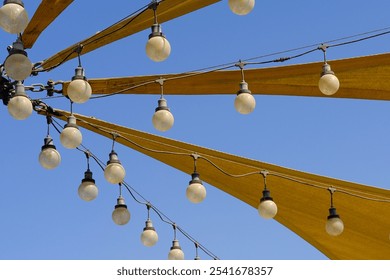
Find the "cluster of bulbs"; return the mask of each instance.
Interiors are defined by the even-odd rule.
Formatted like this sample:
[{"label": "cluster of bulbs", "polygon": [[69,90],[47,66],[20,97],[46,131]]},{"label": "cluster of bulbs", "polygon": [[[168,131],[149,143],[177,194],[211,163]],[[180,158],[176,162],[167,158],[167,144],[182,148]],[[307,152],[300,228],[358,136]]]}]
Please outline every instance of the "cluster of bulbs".
[{"label": "cluster of bulbs", "polygon": [[[8,110],[11,116],[18,120],[23,120],[30,116],[33,110],[32,103],[25,92],[25,88],[22,82],[31,75],[34,66],[28,58],[22,42],[19,35],[17,39],[8,49],[9,54],[4,63],[4,70],[10,78],[16,81],[15,91],[8,103]],[[21,0],[5,0],[3,6],[0,10],[0,26],[7,32],[14,34],[21,34],[28,24],[28,15]],[[150,7],[154,12],[154,23],[151,28],[152,31],[146,45],[146,54],[152,60],[158,62],[164,61],[170,55],[171,47],[161,30],[161,26],[157,22],[156,11],[158,3],[154,0]],[[67,94],[71,101],[80,104],[88,101],[92,93],[92,89],[85,76],[84,70],[81,66],[80,59],[80,47],[78,51],[79,59],[79,65],[75,70],[75,75],[68,87]],[[66,149],[74,149],[80,146],[82,142],[82,135],[76,123],[76,118],[72,115],[67,118],[67,123],[60,135],[60,142]],[[158,131],[167,131],[173,126],[174,120],[173,116],[162,93],[151,122]],[[61,157],[54,144],[48,132],[38,158],[40,163],[46,170],[55,168],[61,163]],[[104,170],[104,176],[108,183],[121,185],[125,177],[126,173],[119,160],[117,153],[113,149],[109,155],[109,159]],[[242,81],[234,103],[235,109],[242,114],[250,114],[257,104],[242,74]],[[196,169],[197,155],[192,155],[194,159],[194,171],[186,191],[186,196],[191,203],[200,203],[206,198],[206,190]],[[322,47],[324,54],[324,63],[319,84],[320,91],[326,95],[331,95],[337,92],[340,84],[326,60],[325,53],[326,47]],[[267,219],[273,219],[277,213],[277,206],[270,195],[270,191],[266,187],[266,176],[268,172],[263,171],[264,183],[263,196],[258,207],[259,215]],[[99,193],[88,164],[88,168],[78,189],[78,193],[81,199],[88,201],[94,200]],[[332,200],[326,225],[326,230],[330,235],[337,236],[343,232],[344,226],[342,221],[333,206]],[[117,225],[126,225],[130,219],[130,214],[123,198],[120,194],[111,217]],[[254,8],[255,0],[229,0],[229,7],[235,14],[246,15]],[[154,246],[158,240],[158,236],[148,215],[144,230],[141,235],[141,241],[146,246]],[[184,259],[184,254],[175,236],[167,259]],[[335,189],[330,189],[332,199]],[[239,64],[243,75],[243,63]],[[163,83],[161,79],[160,84],[162,89]]]},{"label": "cluster of bulbs", "polygon": [[[129,222],[131,216],[121,192],[122,184],[126,175],[126,172],[118,157],[118,154],[112,149],[109,155],[109,159],[104,170],[104,176],[107,181],[112,184],[118,184],[120,187],[120,194],[118,198],[112,214],[112,219],[116,225],[124,225]],[[70,115],[65,126],[60,135],[60,142],[65,148],[74,149],[81,145],[82,137],[81,133],[76,124],[76,118],[72,115]],[[44,169],[54,169],[61,163],[61,157],[48,133],[44,140],[44,144],[39,155],[39,162]],[[98,188],[89,167],[89,157],[87,152],[88,167],[84,174],[84,178],[82,179],[78,189],[78,194],[81,199],[85,201],[93,201],[98,195]],[[200,203],[206,196],[206,190],[201,181],[198,174],[195,170],[191,177],[189,184],[186,190],[186,197],[193,203]],[[149,211],[150,207],[148,204],[148,218],[145,223],[145,227],[141,235],[141,243],[148,247],[154,246],[158,240],[158,235],[149,216]],[[184,259],[184,254],[179,244],[179,242],[175,237],[167,259],[176,260]],[[48,126],[51,122],[49,116],[48,118]],[[193,155],[196,163],[197,156]]]}]

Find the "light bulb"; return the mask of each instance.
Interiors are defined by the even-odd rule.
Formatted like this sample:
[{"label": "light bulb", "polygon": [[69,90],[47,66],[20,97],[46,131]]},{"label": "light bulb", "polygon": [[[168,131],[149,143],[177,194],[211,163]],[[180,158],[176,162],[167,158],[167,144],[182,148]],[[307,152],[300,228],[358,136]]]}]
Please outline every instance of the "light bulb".
[{"label": "light bulb", "polygon": [[13,34],[17,34],[22,33],[27,26],[29,21],[27,12],[24,8],[23,2],[19,0],[5,0],[3,5],[0,9],[0,26],[7,32]]},{"label": "light bulb", "polygon": [[248,114],[252,112],[255,109],[256,103],[255,99],[248,88],[248,84],[244,81],[240,83],[240,89],[237,93],[234,103],[235,110],[242,114]]},{"label": "light bulb", "polygon": [[130,219],[130,213],[128,210],[123,197],[121,196],[117,199],[117,203],[113,212],[112,213],[112,218],[115,224],[120,225],[124,225],[128,223]]},{"label": "light bulb", "polygon": [[329,210],[330,215],[328,216],[325,229],[328,234],[332,236],[337,236],[341,234],[344,230],[344,226],[343,221],[342,221],[337,213],[335,208],[331,207]]},{"label": "light bulb", "polygon": [[146,53],[148,57],[152,60],[156,62],[160,62],[165,60],[169,56],[171,51],[171,47],[169,42],[165,37],[161,31],[161,27],[159,24],[155,24],[151,27],[152,31],[152,32],[149,36],[149,40],[147,41],[146,48]]},{"label": "light bulb", "polygon": [[94,200],[98,195],[98,189],[96,185],[95,186],[95,181],[92,177],[92,172],[88,169],[85,173],[84,179],[82,179],[80,186],[79,184],[78,193],[79,197],[83,200],[88,202]]},{"label": "light bulb", "polygon": [[53,169],[59,165],[61,161],[61,157],[55,146],[53,145],[53,141],[51,137],[47,136],[44,140],[44,144],[39,155],[39,162],[43,168],[48,169]]},{"label": "light bulb", "polygon": [[155,112],[152,118],[152,122],[154,127],[158,130],[163,132],[168,130],[173,126],[174,122],[174,118],[172,114],[167,106],[167,104],[166,100],[162,97],[158,100],[158,106],[155,110]]},{"label": "light bulb", "polygon": [[329,64],[325,63],[323,66],[323,70],[322,71],[320,80],[318,85],[321,92],[326,95],[331,95],[335,94],[338,90],[340,85],[338,78],[334,75],[334,73],[331,69]]},{"label": "light bulb", "polygon": [[199,203],[203,201],[205,199],[206,195],[206,189],[203,185],[201,180],[199,178],[199,174],[195,172],[192,175],[192,179],[189,183],[189,185],[186,190],[186,195],[188,200],[193,203]]},{"label": "light bulb", "polygon": [[8,77],[17,81],[22,81],[29,77],[32,71],[32,66],[33,68],[32,62],[28,59],[26,50],[24,52],[24,46],[19,36],[18,38],[8,50],[9,54],[4,63],[4,69]]},{"label": "light bulb", "polygon": [[251,12],[253,9],[255,5],[255,0],[229,0],[228,4],[232,12],[238,15],[245,15]]},{"label": "light bulb", "polygon": [[141,235],[141,241],[143,245],[149,247],[153,246],[157,243],[158,239],[158,235],[154,228],[151,220],[149,218],[146,222],[146,225]]},{"label": "light bulb", "polygon": [[121,164],[116,153],[112,151],[109,156],[109,160],[107,163],[107,165],[104,170],[104,176],[106,180],[110,183],[114,184],[118,184],[122,182],[123,181],[126,174],[125,170]]},{"label": "light bulb", "polygon": [[15,94],[9,101],[7,107],[8,107],[8,111],[11,116],[17,120],[23,120],[27,118],[32,114],[33,108],[32,103],[25,93],[25,89],[23,84],[19,81],[18,82],[15,87]]},{"label": "light bulb", "polygon": [[263,190],[263,196],[260,201],[260,203],[258,207],[258,212],[260,216],[266,219],[271,219],[275,217],[277,213],[277,206],[270,195],[270,191],[268,190]]},{"label": "light bulb", "polygon": [[76,118],[72,115],[68,117],[68,121],[60,135],[60,141],[62,145],[66,148],[70,149],[74,149],[82,144],[82,135],[76,124]]},{"label": "light bulb", "polygon": [[86,78],[84,74],[84,69],[81,67],[77,67],[75,70],[75,75],[72,79],[72,80],[69,84],[66,92],[69,98],[75,103],[80,103],[78,104],[84,103],[89,100],[90,97],[92,93],[92,89]]},{"label": "light bulb", "polygon": [[184,260],[184,253],[181,248],[179,244],[179,241],[175,239],[174,241],[173,239],[173,244],[168,255],[168,260]]}]

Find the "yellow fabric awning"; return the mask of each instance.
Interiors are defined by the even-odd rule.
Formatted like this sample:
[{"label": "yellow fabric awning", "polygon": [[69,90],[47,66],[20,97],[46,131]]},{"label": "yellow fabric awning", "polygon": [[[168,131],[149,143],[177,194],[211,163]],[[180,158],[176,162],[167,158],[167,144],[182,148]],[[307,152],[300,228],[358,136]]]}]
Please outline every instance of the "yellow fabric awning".
[{"label": "yellow fabric awning", "polygon": [[[183,78],[175,79],[184,75],[176,74],[158,75],[94,79],[89,79],[94,94],[128,93],[133,94],[160,94],[160,85],[154,81],[161,78],[166,79],[164,83],[164,94],[187,95],[232,94],[236,94],[241,78],[240,70],[233,70],[229,71],[220,71],[205,73],[197,73],[200,75],[189,75]],[[340,90],[330,98],[353,98],[375,100],[390,100],[390,53],[376,55],[328,61],[340,82]],[[318,90],[318,82],[323,63],[317,62],[315,63],[301,64],[286,66],[252,69],[245,69],[245,81],[249,83],[249,88],[253,94],[299,96],[326,97]],[[65,94],[69,83],[65,81],[63,89]]]},{"label": "yellow fabric awning", "polygon": [[[113,134],[117,135],[116,141],[128,147],[184,172],[190,175],[193,171],[193,159],[191,155],[197,153],[200,157],[197,161],[197,168],[202,180],[252,206],[256,212],[263,187],[263,179],[259,172],[265,169],[271,173],[267,176],[267,186],[278,206],[278,213],[275,219],[279,222],[300,236],[331,259],[390,259],[390,191],[303,172],[225,153],[135,130],[91,117],[75,114],[79,126],[111,139]],[[345,230],[339,237],[332,237],[325,232],[325,224],[330,203],[329,187],[333,187],[338,191],[334,194],[335,206],[345,225]],[[70,112],[55,110],[53,116],[65,121]],[[233,175],[241,175],[249,173],[252,175],[238,177]]]}]

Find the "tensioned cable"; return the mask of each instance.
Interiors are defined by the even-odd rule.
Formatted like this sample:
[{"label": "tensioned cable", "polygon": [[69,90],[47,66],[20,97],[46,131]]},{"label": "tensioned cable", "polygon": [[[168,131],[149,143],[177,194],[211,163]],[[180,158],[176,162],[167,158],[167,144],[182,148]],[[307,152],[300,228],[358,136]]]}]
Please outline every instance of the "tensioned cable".
[{"label": "tensioned cable", "polygon": [[[375,38],[378,37],[390,34],[390,31],[385,31],[390,29],[390,27],[386,28],[350,36],[328,41],[320,44],[314,44],[284,51],[277,52],[256,57],[245,59],[243,63],[245,65],[257,65],[274,63],[278,63],[304,56],[308,54],[316,51],[322,49],[317,46],[325,44],[327,48],[337,47]],[[181,73],[169,78],[165,78],[164,81],[169,81],[191,77],[224,70],[237,66],[237,62],[232,62],[200,69]],[[311,48],[310,50],[291,56],[287,57],[283,57],[272,60],[268,60],[256,62],[247,62],[258,59],[282,54],[300,50],[306,49]],[[155,83],[155,80],[151,80],[142,83],[138,85],[134,85],[128,88],[118,91],[114,93],[103,95],[94,98],[102,98],[111,96],[115,95],[146,85],[150,84]],[[380,31],[384,31],[378,34],[376,34],[357,39],[344,42],[337,44],[328,44],[335,42],[358,37],[365,35],[374,33]],[[161,75],[163,79],[163,75]]]},{"label": "tensioned cable", "polygon": [[[94,39],[83,44],[84,46],[87,45],[91,44],[106,37],[111,35],[114,33],[119,31],[127,26],[131,23],[142,14],[149,9],[149,4],[147,4],[131,14],[118,21],[107,28],[105,30],[109,29],[117,24],[130,18],[133,17],[132,19],[127,22],[127,23],[108,33]],[[47,72],[52,70],[60,66],[65,62],[66,62],[71,55],[76,51],[77,47],[74,48],[64,59],[55,65],[48,68],[40,69],[34,69],[33,71],[37,73],[40,72]],[[81,43],[78,43],[74,45],[78,45]],[[159,1],[162,2],[166,0],[164,0]]]},{"label": "tensioned cable", "polygon": [[[124,140],[134,145],[139,148],[150,152],[170,155],[185,156],[192,157],[194,153],[183,153],[168,151],[151,149],[144,146],[120,134],[104,129],[99,126],[90,123],[82,119],[77,119],[87,124],[96,129],[109,134],[114,133],[119,137]],[[233,174],[226,171],[220,167],[207,157],[198,154],[199,159],[203,159],[214,167],[222,173],[226,175],[231,177],[238,178],[245,177],[253,175],[260,174],[262,170],[255,171],[241,174]],[[322,185],[311,183],[307,181],[300,179],[295,178],[280,173],[274,172],[269,172],[269,175],[271,175],[289,180],[298,183],[309,186],[327,190],[329,186]],[[351,191],[344,190],[343,187],[338,188],[339,192],[372,201],[390,203],[390,199],[382,199],[367,197],[368,193],[360,192],[366,195],[365,196],[354,193]],[[376,197],[381,197],[380,195]]]}]

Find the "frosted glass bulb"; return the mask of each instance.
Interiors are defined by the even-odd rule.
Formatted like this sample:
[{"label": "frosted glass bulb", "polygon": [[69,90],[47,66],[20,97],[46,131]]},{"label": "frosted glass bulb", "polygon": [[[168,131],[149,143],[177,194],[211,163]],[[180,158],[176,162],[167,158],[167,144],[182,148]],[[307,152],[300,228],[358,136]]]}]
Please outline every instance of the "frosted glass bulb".
[{"label": "frosted glass bulb", "polygon": [[238,15],[245,15],[251,12],[253,9],[255,5],[255,0],[229,0],[228,4],[232,12]]},{"label": "frosted glass bulb", "polygon": [[149,218],[146,222],[146,225],[141,235],[141,241],[144,246],[150,247],[155,245],[158,241],[158,235],[154,228],[150,219]]},{"label": "frosted glass bulb", "polygon": [[32,71],[32,67],[33,67],[32,63],[28,57],[25,54],[21,53],[13,53],[8,56],[4,63],[4,68],[6,73],[10,78],[15,80],[18,81],[22,81],[29,77]]},{"label": "frosted glass bulb", "polygon": [[45,141],[45,145],[43,146],[41,151],[39,155],[39,162],[43,168],[51,170],[55,168],[59,165],[61,161],[61,157],[58,151],[56,150],[54,145],[52,145],[52,139],[46,136]]},{"label": "frosted glass bulb", "polygon": [[0,9],[0,26],[7,32],[12,34],[16,34],[23,33],[24,29],[28,26],[28,15],[26,11],[23,6],[15,3],[9,3],[4,5]]},{"label": "frosted glass bulb", "polygon": [[277,213],[277,206],[275,202],[271,200],[265,200],[261,202],[260,203],[258,207],[258,212],[260,216],[266,219],[271,219],[275,217]]},{"label": "frosted glass bulb", "polygon": [[98,195],[98,189],[96,185],[94,180],[89,180],[83,179],[81,184],[79,185],[78,192],[79,197],[83,200],[88,202],[94,200]]},{"label": "frosted glass bulb", "polygon": [[10,99],[8,103],[8,111],[10,115],[14,118],[18,120],[23,120],[27,118],[32,114],[33,108],[32,104],[29,98],[25,95],[16,95]]},{"label": "frosted glass bulb", "polygon": [[67,89],[67,94],[70,99],[75,103],[80,103],[78,104],[84,103],[90,99],[92,93],[92,89],[89,83],[85,80],[80,78],[77,78],[70,82]]},{"label": "frosted glass bulb", "polygon": [[118,225],[124,225],[128,223],[130,219],[130,213],[128,210],[124,200],[123,197],[120,196],[117,200],[117,205],[115,205],[115,208],[113,212],[112,213],[112,218],[114,222]]},{"label": "frosted glass bulb", "polygon": [[121,183],[124,179],[125,175],[125,170],[121,164],[119,163],[111,163],[107,165],[104,171],[104,176],[106,180],[110,183],[115,184]]},{"label": "frosted glass bulb", "polygon": [[62,145],[66,148],[70,149],[74,149],[79,146],[82,142],[82,135],[79,129],[75,127],[67,127],[65,128],[64,128],[60,135],[60,141]]},{"label": "frosted glass bulb", "polygon": [[344,229],[344,225],[342,220],[339,218],[334,217],[336,218],[331,218],[327,220],[326,225],[326,231],[329,235],[333,236],[337,236],[341,234],[342,233]]},{"label": "frosted glass bulb", "polygon": [[182,251],[178,240],[174,240],[173,242],[173,246],[172,246],[170,251],[168,255],[168,260],[184,260],[184,252]]},{"label": "frosted glass bulb", "polygon": [[331,95],[335,94],[338,90],[340,85],[338,78],[333,74],[332,73],[329,73],[322,75],[319,81],[319,83],[318,85],[321,92],[326,95]]},{"label": "frosted glass bulb", "polygon": [[156,62],[160,62],[163,61],[169,57],[171,51],[171,47],[169,42],[165,37],[158,35],[157,36],[153,36],[148,39],[146,46],[146,53],[148,57],[152,60]]},{"label": "frosted glass bulb", "polygon": [[245,93],[245,92],[237,95],[237,96],[235,99],[234,106],[237,111],[242,114],[248,114],[252,112],[255,109],[256,103],[255,99],[251,93]]},{"label": "frosted glass bulb", "polygon": [[186,191],[186,195],[189,201],[193,203],[198,203],[202,202],[205,198],[207,193],[206,192],[206,188],[201,183],[197,182],[193,182],[187,187]]},{"label": "frosted glass bulb", "polygon": [[174,122],[174,118],[172,114],[169,110],[163,109],[156,111],[153,116],[152,119],[153,126],[158,130],[163,132],[168,130],[173,127]]}]

